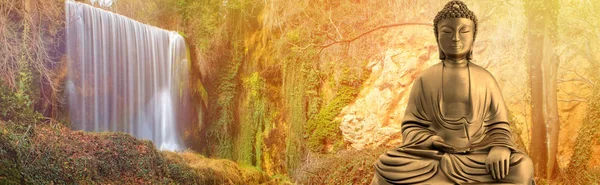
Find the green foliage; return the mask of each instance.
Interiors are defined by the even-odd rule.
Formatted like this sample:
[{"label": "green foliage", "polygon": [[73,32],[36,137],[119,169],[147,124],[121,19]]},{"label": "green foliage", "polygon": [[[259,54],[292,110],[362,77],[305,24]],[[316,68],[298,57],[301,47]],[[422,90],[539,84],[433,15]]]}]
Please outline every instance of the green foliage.
[{"label": "green foliage", "polygon": [[[233,159],[241,163],[261,167],[283,168],[275,173],[285,173],[296,168],[306,153],[306,139],[312,140],[316,143],[325,142],[340,149],[344,144],[340,136],[338,125],[333,119],[341,109],[354,99],[362,82],[357,78],[348,83],[337,80],[329,88],[336,92],[333,100],[326,99],[322,93],[324,76],[332,74],[326,66],[340,62],[322,54],[319,47],[330,37],[336,39],[353,37],[349,30],[368,29],[380,25],[381,21],[367,24],[362,21],[355,21],[354,16],[345,16],[343,20],[331,15],[349,9],[336,6],[329,7],[315,6],[311,3],[300,1],[272,2],[249,0],[220,1],[216,0],[199,1],[187,0],[160,0],[177,7],[174,17],[182,18],[183,31],[194,56],[202,73],[202,84],[196,86],[205,88],[205,93],[200,91],[202,98],[208,100],[207,122],[203,124],[199,135],[206,138],[202,140],[207,155],[212,156]],[[311,133],[305,129],[308,120],[317,125]],[[360,5],[349,4],[351,10],[362,10]],[[337,52],[342,51],[335,46],[327,50]],[[348,70],[347,75],[340,78],[354,78]],[[361,53],[349,57],[355,59]],[[340,22],[351,22],[351,24],[340,24]],[[333,135],[333,139],[323,139]]]},{"label": "green foliage", "polygon": [[248,104],[244,108],[248,111],[246,117],[240,124],[240,133],[237,142],[239,146],[237,160],[239,163],[249,165],[254,165],[261,168],[262,159],[264,134],[267,130],[265,125],[270,122],[268,114],[267,104],[265,96],[265,83],[258,73],[259,72],[254,72],[247,78],[242,81],[247,92],[247,98]]},{"label": "green foliage", "polygon": [[60,125],[27,125],[0,122],[0,184],[154,184],[241,184],[248,182],[255,184],[260,184],[270,180],[268,176],[258,168],[248,167],[240,167],[232,161],[219,159],[209,159],[197,154],[189,152],[176,153],[158,151],[150,141],[137,139],[130,135],[122,133],[88,133],[80,131],[72,131]]},{"label": "green foliage", "polygon": [[[35,111],[33,106],[34,102],[32,98],[36,96],[34,96],[35,92],[32,87],[32,80],[33,76],[26,63],[22,62],[18,64],[21,66],[17,78],[17,83],[15,91],[9,88],[10,87],[4,85],[0,85],[0,119],[7,121],[13,121],[17,123],[22,123],[29,124],[36,123],[44,117],[41,114]],[[5,84],[1,81],[0,79],[0,84]]]},{"label": "green foliage", "polygon": [[[284,62],[283,74],[284,76],[284,90],[285,102],[288,112],[286,145],[286,164],[288,170],[297,168],[299,163],[300,162],[304,152],[304,147],[302,143],[304,132],[304,127],[306,120],[305,98],[304,93],[306,90],[306,78],[300,70],[310,65],[305,64],[295,56],[292,56]],[[293,63],[298,62],[300,63]]]},{"label": "green foliage", "polygon": [[[247,23],[250,22],[256,22],[256,15],[245,12],[255,6],[250,3],[252,1],[237,0],[224,2],[222,1],[182,1],[178,3],[181,7],[184,21],[188,27],[186,32],[196,49],[196,54],[209,60],[207,66],[212,67],[209,71],[213,71],[218,75],[212,85],[206,86],[207,94],[215,97],[216,101],[212,100],[209,101],[208,107],[216,107],[213,109],[209,109],[209,116],[207,134],[207,143],[215,146],[209,150],[209,155],[213,155],[224,158],[233,159],[234,155],[234,140],[236,136],[235,129],[239,127],[240,119],[238,116],[239,101],[240,81],[240,66],[248,62],[248,47],[245,46],[245,37],[254,30]],[[228,19],[223,19],[226,17],[231,17]]]},{"label": "green foliage", "polygon": [[308,136],[308,146],[313,151],[323,151],[327,150],[327,145],[335,145],[334,149],[339,149],[341,146],[341,131],[339,127],[340,122],[335,119],[342,109],[354,100],[360,91],[360,84],[363,82],[347,68],[342,70],[341,82],[336,90],[335,97],[312,118],[307,122],[306,129],[306,133]]},{"label": "green foliage", "polygon": [[288,41],[292,43],[296,43],[301,42],[301,30],[299,29],[294,29],[286,33],[286,37]]},{"label": "green foliage", "polygon": [[307,111],[307,117],[312,120],[314,116],[318,114],[319,110],[320,107],[322,103],[322,99],[319,94],[319,90],[321,86],[321,81],[320,83],[321,75],[321,74],[319,70],[312,68],[305,70],[302,71],[307,75],[307,88],[305,92],[305,93],[307,97],[308,104]]},{"label": "green foliage", "polygon": [[210,44],[213,36],[218,35],[219,27],[222,23],[222,11],[221,9],[222,1],[215,0],[199,1],[181,0],[177,0],[177,6],[188,31],[185,33],[190,33],[189,36],[193,42],[192,44],[202,52],[206,51],[210,48]]},{"label": "green foliage", "polygon": [[29,124],[34,123],[39,121],[43,116],[37,112],[33,108],[33,102],[28,94],[21,91],[17,91],[15,92],[9,89],[5,86],[0,86],[0,119],[7,121],[14,121],[18,123],[24,123]]},{"label": "green foliage", "polygon": [[[3,35],[0,39],[0,43],[10,47],[0,47],[0,98],[0,120],[9,121],[20,124],[31,124],[37,122],[42,118],[41,114],[36,112],[36,108],[40,111],[45,108],[47,102],[56,102],[56,91],[54,79],[56,73],[50,71],[59,65],[57,60],[62,56],[60,47],[64,40],[63,33],[65,16],[64,9],[64,1],[55,0],[41,1],[8,0],[0,2],[0,14],[1,19],[0,29]],[[40,97],[40,93],[45,95]]]},{"label": "green foliage", "polygon": [[22,175],[20,174],[21,168],[18,162],[19,160],[17,153],[18,151],[12,146],[12,142],[15,138],[15,135],[9,134],[7,129],[3,127],[0,127],[0,184],[21,184]]},{"label": "green foliage", "polygon": [[[16,158],[15,163],[19,166],[22,180],[28,184],[42,184],[57,183],[61,184],[99,182],[146,182],[159,181],[158,177],[165,177],[164,161],[152,143],[148,141],[141,142],[129,135],[121,133],[113,134],[102,133],[85,136],[80,133],[64,134],[64,132],[71,132],[57,126],[40,128],[28,127],[22,136],[16,128],[7,128],[9,135],[13,136],[10,148],[17,151],[12,157]],[[81,143],[88,139],[92,139],[90,143]],[[36,134],[27,134],[35,130]],[[48,143],[48,139],[55,142]]]},{"label": "green foliage", "polygon": [[[16,76],[16,86],[14,90],[9,89],[8,87],[4,85],[5,83],[0,80],[1,87],[0,88],[0,95],[1,103],[0,115],[2,119],[7,121],[10,120],[17,122],[32,123],[36,123],[42,116],[34,110],[32,97],[33,98],[36,91],[33,91],[32,82],[33,75],[29,63],[32,58],[30,56],[30,49],[24,43],[21,48],[20,56],[17,62],[18,69],[17,74],[11,74]],[[31,39],[28,34],[29,34],[31,25],[24,23],[24,29],[22,35],[24,41],[28,43]]]}]

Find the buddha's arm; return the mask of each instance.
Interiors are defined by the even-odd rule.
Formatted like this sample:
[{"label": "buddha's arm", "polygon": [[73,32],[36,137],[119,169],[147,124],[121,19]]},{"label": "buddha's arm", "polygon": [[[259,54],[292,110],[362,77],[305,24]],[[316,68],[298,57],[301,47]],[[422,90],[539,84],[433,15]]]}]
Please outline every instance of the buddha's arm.
[{"label": "buddha's arm", "polygon": [[504,179],[509,172],[509,163],[511,154],[516,148],[512,140],[512,133],[510,132],[510,128],[508,120],[508,111],[499,87],[498,86],[495,79],[492,76],[490,82],[494,82],[490,84],[489,83],[487,88],[489,93],[487,97],[490,97],[485,101],[490,103],[486,106],[487,108],[485,121],[485,136],[482,142],[481,148],[485,150],[489,150],[489,152],[485,162],[486,166],[486,169],[495,180]]},{"label": "buddha's arm", "polygon": [[403,145],[405,147],[428,149],[430,149],[434,140],[438,138],[441,139],[439,136],[433,137],[435,134],[432,130],[428,129],[429,125],[431,124],[430,120],[425,112],[427,103],[423,96],[422,80],[421,76],[414,81],[409,98],[405,114],[402,123]]},{"label": "buddha's arm", "polygon": [[430,149],[432,145],[433,141],[441,139],[441,137],[435,135],[431,130],[427,129],[422,125],[418,123],[414,122],[406,122],[402,124],[403,142],[405,146],[415,148]]},{"label": "buddha's arm", "polygon": [[437,135],[432,131],[421,126],[416,126],[420,124],[414,123],[403,123],[403,131],[404,143],[403,147],[407,147],[414,148],[431,150],[432,149],[448,153],[466,153],[469,149],[464,148],[460,149],[456,148],[453,146],[445,142],[443,138]]},{"label": "buddha's arm", "polygon": [[481,142],[485,144],[486,145],[481,145],[482,149],[488,150],[492,148],[493,147],[505,147],[511,149],[516,149],[512,140],[512,135],[510,131],[507,127],[508,127],[508,123],[504,122],[502,123],[497,123],[487,126],[486,127],[485,136],[483,141]]},{"label": "buddha's arm", "polygon": [[508,119],[508,111],[499,87],[498,86],[495,80],[491,76],[493,84],[488,84],[489,100],[489,106],[487,107],[487,111],[485,123],[485,136],[482,142],[484,144],[483,149],[489,150],[493,147],[504,147],[508,148],[512,150],[517,150],[512,140],[512,135],[509,124]]}]

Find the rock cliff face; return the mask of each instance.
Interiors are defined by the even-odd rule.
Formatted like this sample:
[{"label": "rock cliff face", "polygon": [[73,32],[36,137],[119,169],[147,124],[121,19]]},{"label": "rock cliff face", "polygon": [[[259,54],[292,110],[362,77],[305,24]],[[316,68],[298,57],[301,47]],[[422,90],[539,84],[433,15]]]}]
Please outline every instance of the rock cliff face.
[{"label": "rock cliff face", "polygon": [[437,53],[437,45],[431,33],[422,33],[423,29],[409,28],[402,31],[391,32],[388,38],[394,38],[392,42],[396,42],[395,47],[384,51],[377,57],[372,59],[367,66],[368,70],[371,70],[371,76],[365,81],[364,86],[358,97],[354,103],[344,108],[338,118],[341,122],[340,127],[345,141],[349,143],[351,147],[359,150],[367,148],[372,148],[380,146],[393,147],[401,144],[401,127],[400,123],[403,117],[408,98],[413,81],[419,74],[423,70],[439,61]]}]

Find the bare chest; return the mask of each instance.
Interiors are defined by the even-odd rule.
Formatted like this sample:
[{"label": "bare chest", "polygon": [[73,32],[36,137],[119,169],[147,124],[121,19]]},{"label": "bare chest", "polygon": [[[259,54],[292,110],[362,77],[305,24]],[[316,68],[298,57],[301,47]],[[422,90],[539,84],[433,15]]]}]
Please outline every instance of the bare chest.
[{"label": "bare chest", "polygon": [[443,93],[442,104],[443,109],[442,110],[447,117],[454,118],[459,118],[464,116],[469,112],[468,107],[470,96],[469,89],[469,72],[467,68],[445,68],[443,74],[442,89]]}]

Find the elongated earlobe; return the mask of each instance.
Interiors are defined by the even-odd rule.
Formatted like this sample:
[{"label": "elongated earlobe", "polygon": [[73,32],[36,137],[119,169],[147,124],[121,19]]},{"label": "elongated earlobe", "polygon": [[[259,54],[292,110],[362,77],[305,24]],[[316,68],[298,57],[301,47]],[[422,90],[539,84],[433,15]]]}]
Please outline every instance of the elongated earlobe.
[{"label": "elongated earlobe", "polygon": [[468,59],[466,60],[472,60],[473,58],[473,52],[471,49],[467,54],[466,58]]}]

